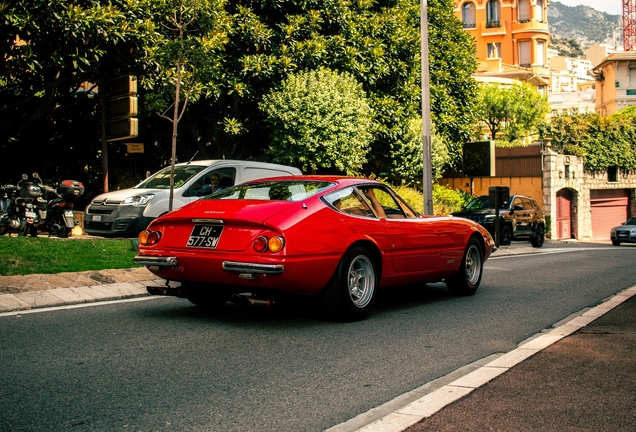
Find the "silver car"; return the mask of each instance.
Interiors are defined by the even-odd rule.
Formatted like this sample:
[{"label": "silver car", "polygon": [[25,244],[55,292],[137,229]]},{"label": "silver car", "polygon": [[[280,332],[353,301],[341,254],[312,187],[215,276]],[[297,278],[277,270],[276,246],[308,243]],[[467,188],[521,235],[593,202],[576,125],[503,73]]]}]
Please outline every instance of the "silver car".
[{"label": "silver car", "polygon": [[622,243],[636,243],[636,217],[632,217],[620,226],[615,227],[611,229],[611,241],[614,246],[618,246]]}]

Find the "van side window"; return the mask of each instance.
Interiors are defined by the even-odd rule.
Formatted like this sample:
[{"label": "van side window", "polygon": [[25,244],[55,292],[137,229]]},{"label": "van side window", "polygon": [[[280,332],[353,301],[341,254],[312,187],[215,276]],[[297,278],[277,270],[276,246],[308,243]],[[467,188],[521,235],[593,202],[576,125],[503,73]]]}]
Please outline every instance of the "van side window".
[{"label": "van side window", "polygon": [[[183,195],[185,197],[199,197],[206,196],[219,189],[222,188],[222,183],[233,185],[236,173],[235,168],[229,167],[225,167],[223,168],[217,169],[207,172],[198,178]],[[219,181],[212,182],[213,177]]]}]

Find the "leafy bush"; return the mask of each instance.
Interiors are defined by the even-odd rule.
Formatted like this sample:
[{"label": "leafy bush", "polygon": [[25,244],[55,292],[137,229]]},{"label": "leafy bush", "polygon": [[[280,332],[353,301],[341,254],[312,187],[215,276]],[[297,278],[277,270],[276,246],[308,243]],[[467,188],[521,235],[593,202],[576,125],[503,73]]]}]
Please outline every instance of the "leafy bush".
[{"label": "leafy bush", "polygon": [[322,69],[292,75],[284,81],[280,89],[271,92],[264,97],[259,107],[265,114],[272,131],[271,144],[267,152],[278,162],[300,167],[304,172],[315,173],[320,170],[328,172],[335,170],[349,174],[361,169],[366,160],[369,145],[373,137],[372,130],[372,112],[363,89],[351,74]]},{"label": "leafy bush", "polygon": [[[433,210],[435,215],[449,215],[454,212],[460,210],[472,199],[471,195],[463,191],[454,190],[442,185],[434,184],[432,192],[433,200]],[[393,188],[413,209],[422,214],[424,210],[423,194],[419,191],[413,188],[406,186],[398,186]]]}]

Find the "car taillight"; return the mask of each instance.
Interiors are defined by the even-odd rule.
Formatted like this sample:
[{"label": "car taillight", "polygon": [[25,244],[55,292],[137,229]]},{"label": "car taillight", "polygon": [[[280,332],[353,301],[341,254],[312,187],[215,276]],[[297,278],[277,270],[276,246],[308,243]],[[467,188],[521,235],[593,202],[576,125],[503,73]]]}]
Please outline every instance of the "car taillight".
[{"label": "car taillight", "polygon": [[253,245],[254,250],[258,252],[263,252],[270,251],[275,253],[279,252],[284,248],[285,242],[283,238],[279,236],[273,237],[271,239],[265,236],[259,236],[254,240]]},{"label": "car taillight", "polygon": [[253,247],[256,252],[264,252],[267,250],[268,246],[268,238],[263,236],[260,236],[255,239],[253,243]]},{"label": "car taillight", "polygon": [[278,236],[271,238],[268,243],[269,249],[273,252],[278,252],[282,250],[283,248],[285,243],[283,238]]},{"label": "car taillight", "polygon": [[152,246],[157,244],[161,238],[161,232],[157,231],[145,230],[139,234],[139,243],[146,246]]}]

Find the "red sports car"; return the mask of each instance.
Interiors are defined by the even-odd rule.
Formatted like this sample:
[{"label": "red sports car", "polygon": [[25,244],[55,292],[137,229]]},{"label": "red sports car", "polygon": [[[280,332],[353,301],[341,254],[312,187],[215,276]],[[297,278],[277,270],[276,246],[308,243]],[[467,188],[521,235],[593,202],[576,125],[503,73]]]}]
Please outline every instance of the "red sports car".
[{"label": "red sports car", "polygon": [[245,183],[222,190],[156,219],[139,237],[139,254],[133,259],[161,278],[181,283],[177,288],[147,288],[151,294],[174,295],[187,298],[196,305],[210,307],[222,305],[234,295],[244,295],[251,302],[271,302],[277,294],[284,293],[315,296],[332,316],[345,320],[357,320],[366,317],[375,300],[378,289],[404,284],[444,281],[453,294],[472,295],[480,284],[484,262],[494,250],[494,243],[489,233],[479,224],[464,218],[420,216],[387,186],[374,180],[329,176],[298,176],[267,179]]}]

